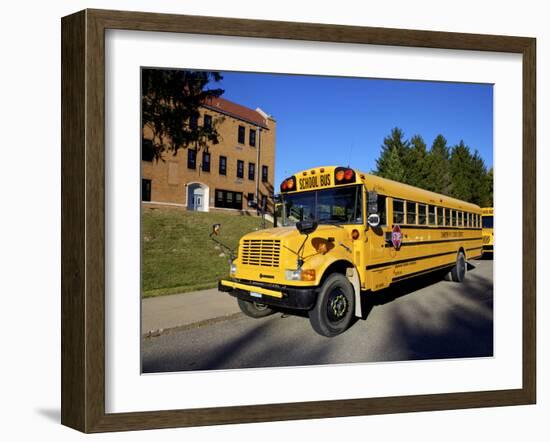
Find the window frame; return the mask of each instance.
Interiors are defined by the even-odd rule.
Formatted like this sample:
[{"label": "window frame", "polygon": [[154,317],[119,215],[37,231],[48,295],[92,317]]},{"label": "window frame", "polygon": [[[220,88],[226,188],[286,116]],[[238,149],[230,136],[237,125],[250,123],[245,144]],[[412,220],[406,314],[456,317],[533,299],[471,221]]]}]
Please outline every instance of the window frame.
[{"label": "window frame", "polygon": [[[421,226],[424,226],[428,225],[428,215],[427,208],[428,210],[428,205],[423,203],[417,203],[417,224]],[[421,210],[422,206],[424,209],[424,221],[422,224],[421,219]]]},{"label": "window frame", "polygon": [[[418,221],[418,213],[417,204],[416,202],[407,200],[406,203],[406,218],[405,216],[406,221],[405,225],[417,225]],[[410,222],[409,219],[409,204],[415,205],[414,206],[414,222]]]},{"label": "window frame", "polygon": [[261,180],[263,183],[268,182],[268,175],[269,171],[268,170],[268,166],[266,165],[262,165],[262,176]]},{"label": "window frame", "polygon": [[[405,200],[400,199],[396,198],[392,198],[392,224],[405,224],[404,221],[406,220],[405,213]],[[402,211],[396,211],[402,215],[402,219],[400,223],[396,221],[395,213],[396,215],[395,204],[399,203],[403,204],[402,209]]]},{"label": "window frame", "polygon": [[[211,169],[211,155],[209,152],[203,151],[202,154],[201,170],[204,172],[206,172],[210,173]],[[206,162],[205,159],[207,156],[208,160]],[[205,164],[208,164],[208,166],[206,169]]]},{"label": "window frame", "polygon": [[256,129],[249,128],[249,146],[254,147],[256,147],[256,142],[257,138]]},{"label": "window frame", "polygon": [[[437,206],[436,206],[432,204],[429,204],[427,205],[428,209],[428,218],[427,216],[428,225],[433,226],[437,226]],[[433,216],[433,222],[430,222],[430,216]],[[434,209],[433,210],[433,215],[430,211],[430,208]]]},{"label": "window frame", "polygon": [[[222,155],[220,155],[219,158],[219,175],[226,176],[227,176],[227,157]],[[222,172],[222,161],[224,165]],[[222,160],[223,158],[223,162]]]},{"label": "window frame", "polygon": [[[197,151],[196,149],[188,148],[187,151],[188,151],[187,158],[187,169],[196,170]],[[193,152],[193,159],[191,159],[192,155]]]},{"label": "window frame", "polygon": [[242,125],[238,125],[237,143],[240,144],[244,145],[246,140],[246,127]]},{"label": "window frame", "polygon": [[[248,162],[248,180],[253,181],[255,181],[256,172],[255,163],[253,162]],[[252,174],[251,175],[251,170],[252,170]],[[251,168],[252,166],[252,169]]]},{"label": "window frame", "polygon": [[[243,179],[244,177],[244,160],[237,160],[237,169],[236,174],[237,178]],[[239,167],[240,166],[242,167]]]}]

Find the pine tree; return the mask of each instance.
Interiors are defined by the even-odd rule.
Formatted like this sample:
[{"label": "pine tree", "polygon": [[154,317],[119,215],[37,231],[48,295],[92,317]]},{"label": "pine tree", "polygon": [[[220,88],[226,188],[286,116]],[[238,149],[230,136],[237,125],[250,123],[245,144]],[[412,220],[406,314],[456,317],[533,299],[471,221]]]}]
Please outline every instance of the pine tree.
[{"label": "pine tree", "polygon": [[473,171],[472,156],[469,147],[468,148],[461,139],[460,143],[452,148],[450,160],[451,184],[451,196],[466,201],[471,201],[474,193],[475,179],[473,179]]},{"label": "pine tree", "polygon": [[429,190],[447,195],[449,195],[451,190],[451,179],[449,159],[449,149],[447,146],[447,140],[440,134],[435,138],[430,151],[427,157],[427,167],[429,171],[429,174],[426,180],[425,188]]},{"label": "pine tree", "polygon": [[493,172],[493,168],[491,167],[487,175],[487,184],[488,188],[487,197],[487,203],[486,207],[493,207],[494,202],[493,197],[493,179],[494,181]]},{"label": "pine tree", "polygon": [[477,150],[476,150],[472,158],[471,163],[472,164],[471,171],[472,193],[471,202],[482,207],[486,207],[491,204],[489,195],[490,191],[489,176],[484,162]]},{"label": "pine tree", "polygon": [[376,161],[377,167],[376,174],[383,177],[397,181],[403,182],[406,176],[405,159],[407,155],[409,147],[409,142],[404,139],[404,135],[401,129],[397,128],[393,128],[389,136],[385,137],[381,149],[380,156]]},{"label": "pine tree", "polygon": [[427,157],[428,156],[427,147],[423,139],[420,135],[416,135],[411,138],[410,143],[411,146],[407,153],[405,168],[406,166],[406,182],[408,184],[422,188],[426,188],[428,177],[430,172],[428,168]]}]

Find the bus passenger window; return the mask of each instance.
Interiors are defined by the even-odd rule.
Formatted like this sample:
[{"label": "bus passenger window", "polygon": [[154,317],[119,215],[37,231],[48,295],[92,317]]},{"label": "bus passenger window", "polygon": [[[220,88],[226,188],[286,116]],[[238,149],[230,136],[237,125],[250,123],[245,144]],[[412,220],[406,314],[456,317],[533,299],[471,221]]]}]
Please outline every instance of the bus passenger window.
[{"label": "bus passenger window", "polygon": [[427,221],[426,212],[426,205],[423,205],[419,204],[418,207],[418,224],[421,225],[426,225]]},{"label": "bus passenger window", "polygon": [[467,223],[466,227],[471,227],[471,214],[469,213],[467,213]]},{"label": "bus passenger window", "polygon": [[393,223],[396,224],[400,224],[404,223],[404,202],[402,201],[397,200],[393,200]]},{"label": "bus passenger window", "polygon": [[407,224],[416,224],[416,203],[412,202],[407,202]]},{"label": "bus passenger window", "polygon": [[457,212],[457,226],[463,226],[463,212]]},{"label": "bus passenger window", "polygon": [[378,213],[380,217],[380,221],[379,225],[387,225],[386,214],[386,196],[382,195],[378,195],[378,199],[377,203],[378,207]]},{"label": "bus passenger window", "polygon": [[452,210],[451,213],[451,226],[455,226],[456,228],[457,222],[457,212],[456,210]]},{"label": "bus passenger window", "polygon": [[438,226],[444,226],[444,213],[445,209],[441,207],[437,207],[437,222]]},{"label": "bus passenger window", "polygon": [[445,208],[445,225],[447,226],[451,226],[451,210],[447,208]]},{"label": "bus passenger window", "polygon": [[431,205],[429,206],[428,207],[428,224],[433,225],[437,224],[436,223],[436,219],[435,206]]}]

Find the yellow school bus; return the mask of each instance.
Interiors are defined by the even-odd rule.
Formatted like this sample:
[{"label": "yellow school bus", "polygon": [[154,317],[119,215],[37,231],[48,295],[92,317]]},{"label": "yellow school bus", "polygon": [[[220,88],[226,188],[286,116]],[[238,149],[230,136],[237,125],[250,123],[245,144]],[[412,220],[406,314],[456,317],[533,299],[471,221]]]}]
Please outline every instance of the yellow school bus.
[{"label": "yellow school bus", "polygon": [[491,206],[491,208],[482,208],[482,222],[483,254],[491,256],[493,254],[494,246],[493,218],[494,210]]},{"label": "yellow school bus", "polygon": [[362,317],[361,298],[399,281],[436,270],[448,270],[452,281],[461,282],[466,277],[467,260],[479,257],[482,251],[481,222],[481,208],[476,205],[345,167],[329,166],[301,171],[285,179],[281,185],[282,218],[279,227],[252,232],[240,238],[237,257],[231,263],[229,277],[219,281],[218,289],[236,297],[242,312],[256,318],[268,315],[281,308],[307,311],[313,330],[324,336],[336,336],[348,328],[354,316]]}]

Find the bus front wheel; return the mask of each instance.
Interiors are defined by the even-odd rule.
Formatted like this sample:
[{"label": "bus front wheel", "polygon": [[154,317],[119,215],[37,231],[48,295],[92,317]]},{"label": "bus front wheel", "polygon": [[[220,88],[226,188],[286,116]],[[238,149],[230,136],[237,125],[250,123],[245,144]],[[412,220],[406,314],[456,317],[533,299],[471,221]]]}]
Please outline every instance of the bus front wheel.
[{"label": "bus front wheel", "polygon": [[274,313],[274,310],[269,307],[265,304],[260,303],[256,302],[252,302],[240,299],[237,299],[240,310],[246,315],[253,318],[260,318],[268,316]]},{"label": "bus front wheel", "polygon": [[314,330],[322,336],[331,337],[335,336],[343,332],[349,327],[352,320],[354,309],[354,292],[353,287],[347,278],[343,274],[336,273],[329,276],[324,282],[318,295],[317,301],[314,308],[309,311],[309,316],[310,322]]},{"label": "bus front wheel", "polygon": [[466,274],[466,261],[464,253],[462,251],[458,251],[457,260],[455,266],[451,270],[451,277],[452,281],[457,282],[463,282],[465,278]]}]

